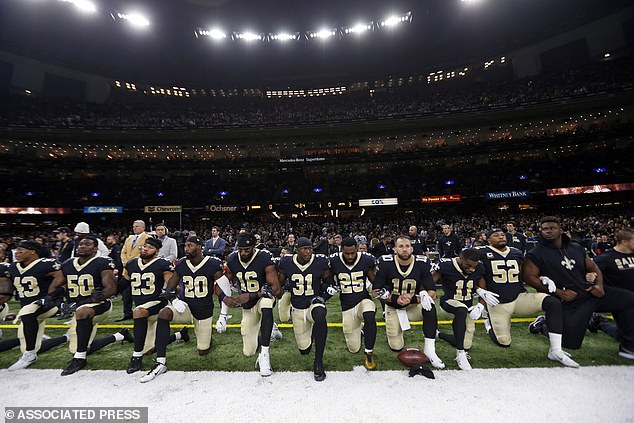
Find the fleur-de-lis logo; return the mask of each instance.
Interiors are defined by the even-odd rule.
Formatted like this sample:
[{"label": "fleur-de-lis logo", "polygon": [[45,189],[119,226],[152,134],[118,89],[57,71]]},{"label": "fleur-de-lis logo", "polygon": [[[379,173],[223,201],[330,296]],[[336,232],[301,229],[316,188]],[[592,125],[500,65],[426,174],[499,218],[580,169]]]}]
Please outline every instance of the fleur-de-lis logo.
[{"label": "fleur-de-lis logo", "polygon": [[576,261],[567,257],[565,257],[564,260],[561,261],[562,266],[569,270],[573,270],[574,266],[576,263]]}]

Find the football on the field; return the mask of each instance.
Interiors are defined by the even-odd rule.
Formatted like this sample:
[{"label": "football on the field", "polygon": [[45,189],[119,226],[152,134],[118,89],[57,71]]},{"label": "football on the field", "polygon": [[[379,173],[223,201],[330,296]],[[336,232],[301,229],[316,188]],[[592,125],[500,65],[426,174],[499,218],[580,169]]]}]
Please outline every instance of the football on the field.
[{"label": "football on the field", "polygon": [[410,349],[405,349],[398,353],[398,357],[399,361],[407,367],[417,366],[426,362],[429,360],[425,354],[421,351],[417,349],[413,348],[408,348]]}]

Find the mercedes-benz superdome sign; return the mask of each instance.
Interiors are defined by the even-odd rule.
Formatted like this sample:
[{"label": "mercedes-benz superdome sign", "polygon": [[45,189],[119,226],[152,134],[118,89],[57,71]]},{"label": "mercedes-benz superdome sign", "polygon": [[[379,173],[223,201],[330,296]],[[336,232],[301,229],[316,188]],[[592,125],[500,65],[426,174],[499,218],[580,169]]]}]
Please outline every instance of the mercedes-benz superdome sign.
[{"label": "mercedes-benz superdome sign", "polygon": [[378,198],[374,199],[360,199],[359,202],[359,206],[365,207],[370,206],[381,206],[394,205],[398,205],[398,198]]}]

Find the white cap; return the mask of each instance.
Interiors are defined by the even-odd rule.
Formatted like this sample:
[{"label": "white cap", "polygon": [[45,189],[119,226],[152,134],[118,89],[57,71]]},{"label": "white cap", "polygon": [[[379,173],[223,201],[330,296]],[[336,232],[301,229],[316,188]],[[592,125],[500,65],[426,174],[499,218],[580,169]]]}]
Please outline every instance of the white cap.
[{"label": "white cap", "polygon": [[90,233],[89,225],[85,222],[80,222],[75,226],[74,231],[76,233],[86,234]]}]

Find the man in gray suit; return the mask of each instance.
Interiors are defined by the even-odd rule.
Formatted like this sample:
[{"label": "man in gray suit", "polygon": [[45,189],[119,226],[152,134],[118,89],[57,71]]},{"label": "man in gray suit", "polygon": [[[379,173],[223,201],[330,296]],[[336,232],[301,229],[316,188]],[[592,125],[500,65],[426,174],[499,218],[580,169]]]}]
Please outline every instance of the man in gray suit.
[{"label": "man in gray suit", "polygon": [[162,246],[159,251],[158,256],[163,258],[172,263],[178,258],[178,251],[177,244],[175,239],[168,236],[168,228],[162,223],[156,226],[155,230],[157,238],[162,241]]}]

